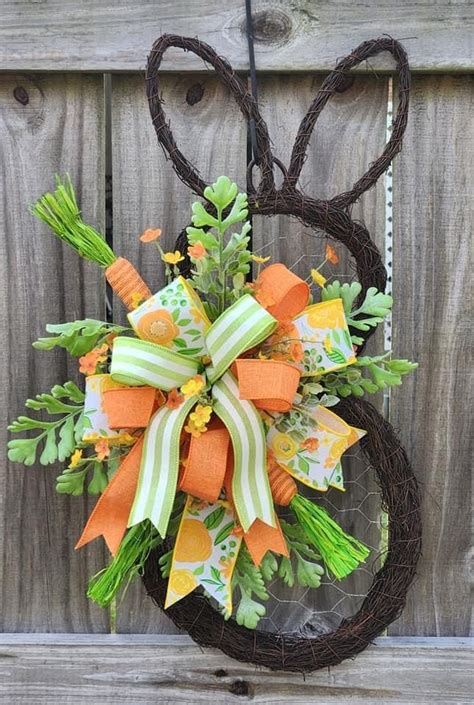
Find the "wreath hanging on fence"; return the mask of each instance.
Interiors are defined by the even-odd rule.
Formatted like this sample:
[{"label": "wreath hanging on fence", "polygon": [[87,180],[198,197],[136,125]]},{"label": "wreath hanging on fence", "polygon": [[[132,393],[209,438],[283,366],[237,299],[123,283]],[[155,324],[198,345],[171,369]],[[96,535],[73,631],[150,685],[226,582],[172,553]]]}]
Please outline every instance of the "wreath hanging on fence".
[{"label": "wreath hanging on fence", "polygon": [[[9,426],[13,433],[31,431],[28,437],[9,441],[9,459],[32,466],[38,458],[45,465],[70,458],[67,467],[57,479],[57,492],[79,495],[85,490],[101,495],[78,542],[77,548],[102,535],[113,556],[108,566],[90,580],[87,596],[106,607],[134,575],[142,575],[149,596],[200,645],[217,647],[237,659],[279,669],[306,671],[333,665],[361,651],[401,613],[422,546],[418,488],[405,453],[389,423],[362,397],[397,384],[417,365],[387,354],[375,357],[361,355],[367,340],[390,312],[393,299],[384,293],[386,274],[381,258],[365,227],[351,219],[350,206],[380,177],[400,149],[407,118],[410,70],[401,44],[388,37],[363,43],[327,76],[299,128],[288,169],[272,156],[268,132],[254,99],[226,61],[202,41],[165,34],[154,44],[148,62],[146,84],[153,126],[180,179],[203,199],[192,205],[192,224],[178,237],[175,252],[162,251],[159,229],[146,229],[140,240],[156,245],[168,284],[154,295],[129,261],[115,254],[96,230],[82,221],[71,182],[57,178],[56,190],[41,197],[31,211],[82,256],[103,266],[107,280],[129,311],[129,327],[89,319],[47,327],[48,336],[33,344],[44,351],[60,346],[78,359],[86,391],[69,381],[25,402],[28,408],[54,415],[53,421],[21,416]],[[318,501],[318,494],[344,490],[342,455],[358,442],[379,480],[382,504],[388,515],[388,545],[385,559],[358,611],[330,632],[311,636],[290,630],[283,633],[259,629],[271,580],[317,590],[324,575],[341,582],[369,558],[370,550],[359,537],[350,535]],[[351,190],[326,201],[309,198],[296,187],[311,134],[324,105],[343,85],[348,70],[384,50],[396,58],[399,81],[399,104],[390,139],[381,155]],[[259,156],[260,182],[254,188],[250,164],[246,194],[224,175],[208,186],[178,149],[161,104],[158,71],[164,52],[171,46],[193,52],[211,65],[235,98],[246,119],[254,123]],[[250,250],[249,216],[287,214],[347,247],[356,264],[358,281],[342,284],[336,279],[327,280],[329,267],[337,267],[338,251],[328,243],[325,259],[302,279],[285,266]],[[284,182],[276,189],[273,170],[277,163]]]}]

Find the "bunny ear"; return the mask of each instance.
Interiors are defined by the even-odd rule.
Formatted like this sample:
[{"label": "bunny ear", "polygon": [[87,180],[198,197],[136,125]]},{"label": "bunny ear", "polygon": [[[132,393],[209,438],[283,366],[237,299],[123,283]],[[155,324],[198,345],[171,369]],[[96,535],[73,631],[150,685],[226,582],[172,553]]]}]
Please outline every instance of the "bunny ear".
[{"label": "bunny ear", "polygon": [[310,138],[317,120],[330,97],[343,89],[348,71],[370,57],[385,51],[391,52],[396,61],[396,67],[399,78],[399,103],[390,138],[381,156],[372,164],[368,170],[354,185],[352,189],[333,198],[330,202],[336,206],[345,208],[353,203],[367,190],[373,186],[378,179],[389,166],[393,158],[401,149],[402,139],[407,123],[410,83],[410,73],[406,52],[400,43],[389,37],[381,38],[364,42],[349,55],[340,61],[332,72],[327,76],[300,125],[292,152],[288,175],[287,184],[294,189],[301,172]]},{"label": "bunny ear", "polygon": [[259,111],[255,100],[230,65],[207,44],[197,39],[175,35],[164,34],[154,44],[148,58],[146,77],[146,89],[152,121],[160,143],[168,154],[179,178],[201,197],[207,185],[200,177],[197,171],[178,148],[162,107],[158,72],[164,52],[170,47],[175,47],[194,53],[212,66],[223,83],[228,86],[233,94],[240,109],[247,120],[253,119],[255,123],[257,141],[260,158],[261,178],[259,190],[274,190],[274,184],[270,143],[267,127]]}]

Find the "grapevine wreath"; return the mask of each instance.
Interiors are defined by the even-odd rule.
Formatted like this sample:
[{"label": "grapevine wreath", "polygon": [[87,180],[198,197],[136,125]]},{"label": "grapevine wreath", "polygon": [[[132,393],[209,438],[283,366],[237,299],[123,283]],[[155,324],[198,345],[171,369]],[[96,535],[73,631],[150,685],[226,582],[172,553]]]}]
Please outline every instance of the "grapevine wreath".
[{"label": "grapevine wreath", "polygon": [[[226,61],[200,40],[165,34],[154,44],[148,62],[146,86],[154,129],[178,176],[203,200],[192,205],[192,223],[178,238],[175,251],[163,251],[158,228],[148,228],[139,239],[155,247],[164,269],[167,285],[154,295],[129,261],[116,255],[96,230],[82,221],[71,180],[57,178],[55,192],[44,194],[31,210],[82,256],[101,265],[112,288],[128,309],[129,327],[89,319],[46,327],[49,335],[33,344],[44,351],[60,346],[78,359],[85,390],[68,381],[26,402],[27,408],[53,415],[51,420],[21,416],[10,425],[11,432],[33,432],[9,442],[10,460],[34,465],[39,450],[42,465],[70,459],[57,481],[57,492],[79,495],[85,490],[100,496],[78,542],[77,548],[102,535],[112,555],[109,565],[91,579],[86,594],[105,608],[135,575],[142,575],[149,596],[200,645],[217,647],[234,658],[278,669],[308,671],[336,664],[364,649],[402,610],[422,546],[418,488],[405,453],[390,425],[362,396],[396,385],[417,365],[385,354],[374,357],[361,354],[368,338],[390,313],[392,297],[384,293],[386,274],[379,253],[363,224],[351,220],[350,207],[384,172],[400,148],[407,119],[410,71],[401,45],[389,37],[363,43],[328,75],[299,127],[288,168],[272,156],[268,132],[254,99]],[[270,580],[317,590],[323,575],[340,582],[368,559],[371,550],[356,536],[350,535],[318,501],[318,495],[344,490],[342,455],[357,443],[376,473],[388,522],[387,554],[358,612],[327,633],[273,632],[259,629]],[[312,131],[329,97],[343,88],[348,70],[381,51],[389,51],[397,61],[399,104],[390,139],[381,156],[351,190],[326,201],[309,198],[296,187]],[[162,108],[158,71],[165,50],[172,46],[191,51],[210,64],[230,90],[247,120],[254,122],[259,157],[260,181],[254,188],[250,164],[245,194],[224,175],[208,186],[178,149]],[[250,250],[249,216],[287,214],[347,247],[355,262],[358,281],[342,284],[327,271],[338,264],[338,250],[327,243],[325,259],[301,278],[285,266]],[[282,187],[275,187],[273,168],[276,163],[283,175]]]}]

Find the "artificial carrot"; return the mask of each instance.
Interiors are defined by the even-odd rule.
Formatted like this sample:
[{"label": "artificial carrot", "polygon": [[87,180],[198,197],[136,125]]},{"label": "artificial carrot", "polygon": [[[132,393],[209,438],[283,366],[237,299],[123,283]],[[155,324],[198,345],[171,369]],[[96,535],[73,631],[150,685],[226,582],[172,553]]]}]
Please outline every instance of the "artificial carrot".
[{"label": "artificial carrot", "polygon": [[104,267],[107,279],[115,292],[129,309],[133,308],[137,300],[150,298],[151,294],[149,289],[137,271],[129,261],[121,257],[117,257],[100,233],[82,220],[75,193],[69,175],[63,181],[56,175],[56,190],[52,193],[45,193],[30,209],[33,214],[48,225],[57,236],[76,251],[79,255]]}]

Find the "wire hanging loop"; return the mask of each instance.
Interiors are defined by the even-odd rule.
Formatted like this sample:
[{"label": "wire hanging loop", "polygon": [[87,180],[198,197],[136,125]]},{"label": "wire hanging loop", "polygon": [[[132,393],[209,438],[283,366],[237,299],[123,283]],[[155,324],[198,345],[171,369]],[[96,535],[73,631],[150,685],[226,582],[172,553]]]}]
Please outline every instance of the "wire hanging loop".
[{"label": "wire hanging loop", "polygon": [[[257,104],[258,102],[258,93],[255,56],[254,39],[254,35],[251,0],[245,0],[246,16],[246,31],[248,44],[249,60],[250,78],[251,92]],[[255,120],[250,117],[249,124],[250,137],[252,152],[252,161],[258,166],[260,162]]]}]

